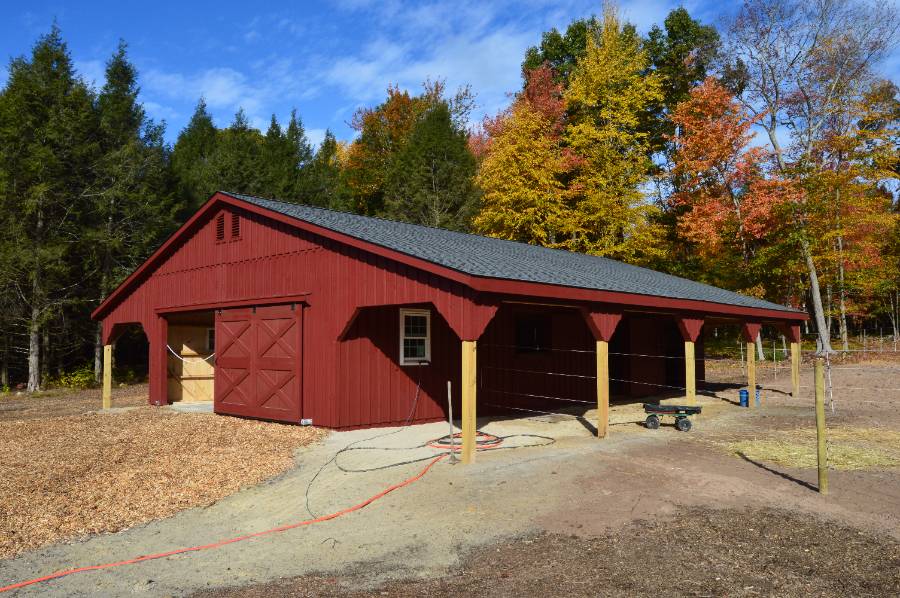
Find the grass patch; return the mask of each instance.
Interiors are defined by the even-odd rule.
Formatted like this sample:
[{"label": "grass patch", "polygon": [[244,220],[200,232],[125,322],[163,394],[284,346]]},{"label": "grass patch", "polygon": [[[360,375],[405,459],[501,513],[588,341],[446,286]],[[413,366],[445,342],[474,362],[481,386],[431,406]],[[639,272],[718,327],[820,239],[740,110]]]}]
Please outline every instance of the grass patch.
[{"label": "grass patch", "polygon": [[[900,467],[900,432],[876,428],[837,428],[827,431],[827,455],[829,468],[843,470],[854,470],[876,468]],[[817,468],[816,435],[814,430],[803,429],[780,433],[774,438],[741,441],[730,443],[727,449],[733,453],[757,461],[764,461],[788,467],[803,468]]]}]

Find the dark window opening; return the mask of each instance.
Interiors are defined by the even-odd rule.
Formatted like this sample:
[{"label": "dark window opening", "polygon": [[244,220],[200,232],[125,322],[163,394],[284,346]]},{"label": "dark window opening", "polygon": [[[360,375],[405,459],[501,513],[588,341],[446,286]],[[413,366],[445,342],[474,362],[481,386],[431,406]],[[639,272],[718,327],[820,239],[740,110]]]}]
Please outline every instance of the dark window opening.
[{"label": "dark window opening", "polygon": [[216,219],[216,241],[223,241],[225,237],[225,217],[224,213],[220,213]]},{"label": "dark window opening", "polygon": [[241,223],[239,214],[231,214],[231,236],[232,240],[240,238]]},{"label": "dark window opening", "polygon": [[545,315],[521,315],[515,317],[515,343],[516,351],[522,353],[549,351],[551,348],[551,320],[549,316]]}]

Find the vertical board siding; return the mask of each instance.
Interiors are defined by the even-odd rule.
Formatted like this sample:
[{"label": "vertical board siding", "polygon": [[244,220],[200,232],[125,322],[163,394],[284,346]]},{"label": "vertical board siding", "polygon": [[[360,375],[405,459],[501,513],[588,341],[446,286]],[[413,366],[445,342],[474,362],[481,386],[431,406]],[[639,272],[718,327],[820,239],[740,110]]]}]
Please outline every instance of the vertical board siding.
[{"label": "vertical board siding", "polygon": [[[459,341],[444,316],[458,322],[462,317],[464,288],[430,274],[253,214],[228,207],[226,222],[234,210],[242,217],[240,240],[215,242],[215,213],[204,221],[129,295],[104,318],[104,328],[111,331],[116,324],[141,323],[155,354],[165,350],[165,339],[160,335],[159,310],[310,293],[304,315],[304,417],[311,417],[316,425],[342,428],[403,422],[411,407],[418,373],[399,366],[399,305],[424,304],[432,309],[432,347],[434,364],[422,368],[422,390],[415,418],[420,421],[445,417],[447,380],[458,381]],[[355,337],[341,342],[339,336],[358,306],[373,306],[362,311],[352,330]],[[165,391],[155,392],[150,401],[166,401]],[[385,345],[386,351],[372,350],[376,345]]]},{"label": "vertical board siding", "polygon": [[[227,222],[232,211],[242,216],[240,240],[215,241],[215,212],[200,222],[142,282],[104,317],[104,330],[109,334],[117,324],[141,323],[151,345],[151,402],[166,402],[164,369],[156,372],[165,363],[166,319],[158,317],[159,310],[308,294],[304,309],[303,414],[319,426],[348,428],[399,423],[407,418],[421,376],[420,399],[413,419],[423,421],[446,417],[446,382],[451,380],[456,412],[460,409],[460,336],[471,317],[471,292],[455,282],[231,206],[225,208]],[[531,354],[515,352],[515,307],[504,303],[479,340],[479,407],[489,404],[554,410],[561,404],[589,407],[596,399],[594,340],[576,309],[551,309],[554,352]],[[611,342],[611,377],[644,381],[683,380],[683,361],[652,368],[648,362],[614,353],[663,351],[670,355],[681,355],[682,345],[673,321],[661,316],[625,316]],[[399,306],[423,306],[432,310],[432,365],[399,367],[399,310]],[[635,384],[612,382],[612,395],[637,392]],[[587,403],[536,400],[521,393],[576,399]],[[568,377],[518,372],[514,369],[576,374]],[[339,338],[358,308],[360,312],[343,339]],[[698,378],[703,379],[702,360],[698,365]]]}]

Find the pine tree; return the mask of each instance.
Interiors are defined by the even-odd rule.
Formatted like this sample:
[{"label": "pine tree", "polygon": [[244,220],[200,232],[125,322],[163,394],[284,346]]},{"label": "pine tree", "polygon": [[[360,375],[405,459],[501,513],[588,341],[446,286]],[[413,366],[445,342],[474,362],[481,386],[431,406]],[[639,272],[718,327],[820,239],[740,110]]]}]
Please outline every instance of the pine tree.
[{"label": "pine tree", "polygon": [[192,213],[217,189],[210,185],[210,161],[216,147],[218,132],[208,111],[205,100],[201,97],[188,124],[179,134],[171,156],[171,169],[176,182],[176,194],[185,205],[186,213]]},{"label": "pine tree", "polygon": [[457,230],[468,230],[477,202],[478,195],[473,183],[476,165],[474,157],[468,148],[467,133],[454,125],[449,107],[445,102],[440,102],[429,109],[416,125],[403,149],[394,158],[385,187],[385,215],[389,218],[420,224]]},{"label": "pine tree", "polygon": [[330,130],[326,130],[324,138],[312,159],[304,168],[304,173],[301,183],[301,189],[298,195],[306,203],[316,206],[345,210],[350,210],[350,196],[342,175],[342,165],[347,149],[339,143]]},{"label": "pine tree", "polygon": [[[98,271],[96,286],[98,294],[94,300],[101,300],[157,246],[160,240],[174,228],[174,217],[177,206],[172,198],[168,166],[168,153],[163,140],[163,126],[154,124],[146,115],[138,99],[137,72],[127,58],[125,42],[120,42],[118,49],[107,63],[105,83],[98,97],[101,156],[95,169],[89,229],[81,235],[85,242],[85,261]],[[98,325],[95,342],[94,374],[99,381],[102,364],[101,330]]]},{"label": "pine tree", "polygon": [[88,208],[85,199],[89,192],[91,168],[100,152],[96,140],[98,127],[92,91],[75,75],[68,50],[56,25],[37,41],[29,58],[17,58],[10,63],[8,82],[0,98],[0,180],[0,211],[5,217],[5,242],[15,246],[11,251],[20,306],[27,330],[28,376],[27,387],[31,392],[41,387],[41,371],[47,371],[47,343],[42,343],[47,324],[78,286],[70,283],[83,273],[72,269],[71,252],[80,233],[78,224]]},{"label": "pine tree", "polygon": [[304,169],[312,158],[312,151],[304,131],[302,123],[294,109],[287,128],[284,132],[273,114],[265,137],[261,153],[260,173],[264,173],[265,178],[261,183],[260,193],[264,195],[290,201],[307,202],[300,194],[303,186]]},{"label": "pine tree", "polygon": [[260,170],[264,137],[258,130],[250,126],[244,111],[240,108],[230,126],[218,133],[216,146],[210,157],[209,166],[202,186],[207,189],[253,194],[264,194],[266,178],[265,173]]},{"label": "pine tree", "polygon": [[445,97],[445,87],[443,81],[425,81],[422,94],[414,96],[396,87],[387,88],[388,97],[383,103],[373,108],[364,108],[355,113],[351,124],[360,134],[350,147],[345,164],[344,180],[353,196],[353,211],[371,215],[384,214],[385,186],[391,172],[393,161],[406,145],[414,128],[428,110],[442,102],[448,106],[454,127],[465,127],[474,101],[470,88],[462,87],[453,96]]}]

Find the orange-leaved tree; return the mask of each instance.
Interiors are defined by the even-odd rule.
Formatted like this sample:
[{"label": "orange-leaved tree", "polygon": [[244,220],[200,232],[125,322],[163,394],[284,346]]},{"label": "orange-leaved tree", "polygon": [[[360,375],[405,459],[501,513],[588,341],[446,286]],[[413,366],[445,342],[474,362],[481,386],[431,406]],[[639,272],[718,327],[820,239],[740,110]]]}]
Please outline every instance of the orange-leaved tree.
[{"label": "orange-leaved tree", "polygon": [[695,244],[700,252],[708,257],[719,256],[722,250],[734,250],[745,265],[753,258],[758,243],[777,227],[776,208],[790,200],[794,192],[789,182],[766,176],[767,151],[752,145],[754,135],[751,131],[754,122],[735,98],[713,78],[709,78],[692,90],[688,99],[677,106],[672,116],[677,132],[674,139],[676,147],[674,168],[671,175],[677,183],[677,191],[670,199],[678,214],[678,232],[685,239]]}]

